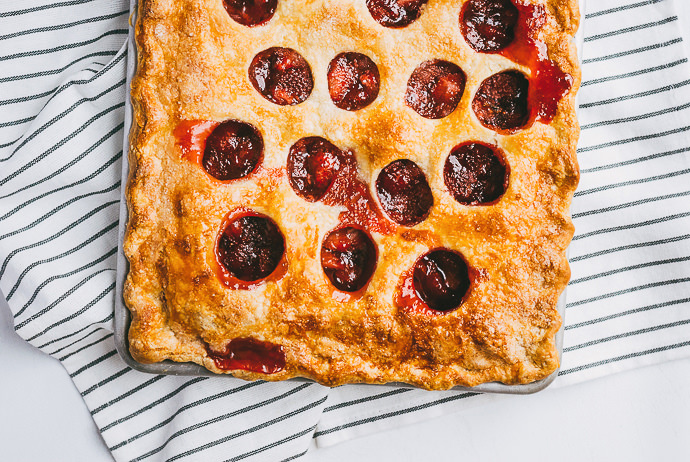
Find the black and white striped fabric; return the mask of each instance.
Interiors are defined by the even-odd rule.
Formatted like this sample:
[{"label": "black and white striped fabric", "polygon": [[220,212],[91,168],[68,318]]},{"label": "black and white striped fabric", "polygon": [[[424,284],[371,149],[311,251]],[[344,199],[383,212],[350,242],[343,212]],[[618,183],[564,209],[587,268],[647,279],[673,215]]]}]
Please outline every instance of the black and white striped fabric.
[{"label": "black and white striped fabric", "polygon": [[[25,0],[21,2],[0,1],[0,193],[0,286],[13,312],[17,333],[35,346],[61,360],[83,397],[115,460],[293,460],[306,451],[313,437],[320,446],[443,413],[506,397],[453,392],[434,393],[389,387],[347,386],[332,390],[306,383],[249,383],[230,378],[152,376],[131,370],[119,359],[113,344],[113,308],[124,112],[128,0]],[[690,69],[671,0],[591,0],[585,23],[584,82],[580,95],[582,132],[579,154],[583,178],[572,207],[577,230],[570,252],[574,277],[569,288],[563,368],[554,386],[562,386],[627,369],[690,355]]]}]

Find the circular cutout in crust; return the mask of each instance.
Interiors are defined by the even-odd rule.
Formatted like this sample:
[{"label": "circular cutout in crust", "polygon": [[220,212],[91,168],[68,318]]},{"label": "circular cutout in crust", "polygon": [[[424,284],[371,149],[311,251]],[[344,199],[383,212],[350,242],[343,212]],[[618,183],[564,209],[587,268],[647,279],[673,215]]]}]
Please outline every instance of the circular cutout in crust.
[{"label": "circular cutout in crust", "polygon": [[339,54],[330,62],[327,73],[328,86],[331,99],[338,108],[350,111],[356,111],[365,107],[372,103],[378,95],[380,84],[380,75],[376,64],[366,55],[355,52],[345,52]]},{"label": "circular cutout in crust", "polygon": [[333,230],[324,238],[321,249],[321,264],[325,274],[334,287],[341,291],[351,293],[363,289],[369,281],[374,272],[377,262],[377,251],[376,246],[371,237],[364,231],[356,227],[348,226]]},{"label": "circular cutout in crust", "polygon": [[267,216],[256,212],[247,211],[226,222],[216,245],[216,256],[219,263],[231,276],[245,282],[254,282],[264,279],[269,276],[277,269],[285,251],[285,242],[283,234],[275,222]]},{"label": "circular cutout in crust", "polygon": [[492,75],[483,81],[475,94],[472,104],[473,111],[481,123],[486,127],[497,131],[514,132],[524,127],[529,120],[530,113],[528,101],[529,81],[524,74],[516,70],[510,70]]},{"label": "circular cutout in crust", "polygon": [[509,46],[515,38],[515,29],[519,16],[519,12],[515,5],[509,0],[468,0],[464,5],[460,14],[460,26],[466,41],[473,50],[482,53],[491,53],[500,51]]},{"label": "circular cutout in crust", "polygon": [[299,196],[311,202],[319,201],[330,188],[338,174],[341,167],[341,150],[324,138],[313,136],[303,138],[294,143],[290,149],[287,161],[287,172],[291,187]]},{"label": "circular cutout in crust", "polygon": [[401,28],[410,24],[420,17],[422,6],[428,2],[428,0],[366,0],[366,5],[373,19],[384,27],[393,28]]},{"label": "circular cutout in crust", "polygon": [[447,116],[455,110],[461,99],[465,88],[466,78],[464,73],[459,66],[444,60],[435,59],[423,62],[415,69],[408,80],[405,99],[407,105],[423,117],[430,119],[439,119]]},{"label": "circular cutout in crust", "polygon": [[248,70],[249,79],[256,90],[266,99],[278,105],[295,105],[304,102],[309,96],[313,89],[313,78],[310,66],[304,58],[296,51],[290,48],[272,47],[257,54],[252,61]]},{"label": "circular cutout in crust", "polygon": [[223,5],[229,16],[235,21],[240,24],[248,27],[252,27],[264,24],[272,18],[276,11],[278,0],[223,0]]},{"label": "circular cutout in crust", "polygon": [[376,190],[382,209],[394,222],[404,226],[413,226],[423,221],[428,215],[434,201],[433,195],[424,173],[417,164],[408,159],[399,159],[388,164],[379,174],[376,181]]},{"label": "circular cutout in crust", "polygon": [[203,156],[201,162],[203,169],[211,176],[221,181],[227,181],[242,178],[254,171],[262,159],[264,146],[262,137],[257,128],[248,123],[236,120],[227,120],[215,127],[206,140]]},{"label": "circular cutout in crust", "polygon": [[471,284],[468,267],[463,257],[457,252],[443,248],[430,250],[418,259],[413,269],[413,283],[416,294],[430,309],[445,312],[458,308],[469,290]]},{"label": "circular cutout in crust", "polygon": [[508,172],[503,157],[495,148],[482,143],[474,142],[461,143],[453,148],[444,165],[444,183],[456,201],[465,205],[478,205],[491,203],[499,199],[505,192],[508,182]]}]

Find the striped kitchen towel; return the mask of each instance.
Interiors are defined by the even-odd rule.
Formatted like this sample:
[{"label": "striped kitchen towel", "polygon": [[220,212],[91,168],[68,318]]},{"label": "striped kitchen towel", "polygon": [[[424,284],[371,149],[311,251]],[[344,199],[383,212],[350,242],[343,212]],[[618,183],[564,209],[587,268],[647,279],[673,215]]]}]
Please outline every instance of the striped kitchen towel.
[{"label": "striped kitchen towel", "polygon": [[[124,113],[128,0],[25,0],[20,2],[0,0],[0,211],[0,286],[10,305],[18,334],[35,346],[61,360],[85,400],[115,460],[280,460],[294,458],[305,452],[314,436],[319,446],[492,400],[512,398],[456,392],[426,392],[388,387],[346,386],[331,390],[308,383],[249,383],[230,378],[152,376],[129,369],[115,353],[112,324]],[[580,119],[583,127],[579,153],[583,178],[572,207],[577,230],[570,252],[574,277],[569,288],[563,368],[554,386],[568,385],[618,371],[690,355],[690,177],[690,72],[672,0],[591,0],[587,14]]]}]

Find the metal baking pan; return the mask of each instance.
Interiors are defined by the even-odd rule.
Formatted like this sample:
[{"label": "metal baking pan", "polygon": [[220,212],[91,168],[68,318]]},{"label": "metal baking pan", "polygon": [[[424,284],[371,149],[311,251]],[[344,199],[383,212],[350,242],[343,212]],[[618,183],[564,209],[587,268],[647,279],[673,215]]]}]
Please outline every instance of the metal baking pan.
[{"label": "metal baking pan", "polygon": [[[139,363],[131,355],[129,350],[128,333],[130,322],[130,313],[124,302],[123,293],[124,284],[129,268],[129,264],[123,252],[123,242],[128,215],[125,194],[129,168],[128,161],[129,136],[133,117],[133,110],[130,98],[125,100],[125,113],[124,130],[125,136],[122,163],[122,180],[118,238],[118,247],[115,304],[114,308],[115,340],[117,350],[126,364],[136,370],[147,373],[186,376],[208,376],[233,377],[228,374],[216,374],[195,363],[182,363],[166,360],[158,363],[148,364]],[[456,387],[452,390],[488,393],[525,395],[538,392],[549,386],[559,374],[557,369],[549,377],[529,384],[509,385],[497,382],[484,383],[473,387]],[[134,28],[137,18],[137,0],[130,0],[130,20],[127,63],[127,88],[131,88],[131,81],[136,69],[137,61],[137,52],[134,34]],[[555,336],[559,357],[562,356],[564,323]],[[580,61],[584,40],[584,29],[581,24],[576,39]],[[559,300],[557,307],[561,317],[565,319],[566,295],[565,290]],[[581,17],[584,21],[585,0],[580,0]],[[387,385],[397,385],[403,387],[413,387],[403,383],[391,383]],[[304,378],[293,378],[292,381],[312,381]]]}]

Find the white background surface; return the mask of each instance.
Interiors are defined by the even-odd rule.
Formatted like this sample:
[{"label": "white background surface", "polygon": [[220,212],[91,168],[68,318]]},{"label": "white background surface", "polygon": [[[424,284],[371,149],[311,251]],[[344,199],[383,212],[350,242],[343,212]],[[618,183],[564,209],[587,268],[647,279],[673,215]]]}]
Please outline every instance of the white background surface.
[{"label": "white background surface", "polygon": [[[304,462],[367,461],[434,461],[549,460],[557,458],[559,462],[597,460],[620,461],[690,461],[690,358],[624,373],[562,389],[552,389],[527,397],[511,397],[461,412],[387,432],[373,434],[328,448],[313,450],[300,460]],[[0,297],[0,462],[78,461],[99,462],[112,460],[81,398],[60,363],[23,342],[13,331],[11,315],[3,297]],[[686,45],[690,56],[690,0],[676,0]]]}]

